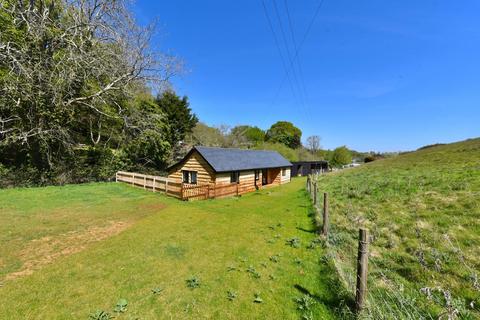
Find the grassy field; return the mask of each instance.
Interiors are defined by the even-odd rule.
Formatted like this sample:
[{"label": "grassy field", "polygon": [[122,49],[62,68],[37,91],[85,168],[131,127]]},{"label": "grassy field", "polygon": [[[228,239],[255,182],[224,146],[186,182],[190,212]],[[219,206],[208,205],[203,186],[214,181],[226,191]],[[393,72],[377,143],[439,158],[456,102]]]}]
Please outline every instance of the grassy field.
[{"label": "grassy field", "polygon": [[357,233],[360,226],[369,227],[372,237],[370,260],[371,310],[376,317],[409,318],[429,317],[428,312],[435,320],[439,315],[472,319],[480,319],[480,138],[457,143],[433,147],[399,156],[395,158],[377,161],[354,169],[319,177],[319,190],[329,192],[331,201],[331,218],[334,229],[329,240],[338,265],[347,283],[354,282],[353,275]]},{"label": "grassy field", "polygon": [[303,316],[314,319],[335,319],[337,307],[345,301],[340,295],[339,285],[329,264],[322,263],[323,249],[312,241],[315,237],[307,197],[303,189],[304,179],[294,179],[290,184],[234,198],[206,201],[184,202],[122,184],[104,183],[59,187],[1,190],[0,198],[0,319],[88,319],[91,314],[101,310],[122,319],[298,319]]}]

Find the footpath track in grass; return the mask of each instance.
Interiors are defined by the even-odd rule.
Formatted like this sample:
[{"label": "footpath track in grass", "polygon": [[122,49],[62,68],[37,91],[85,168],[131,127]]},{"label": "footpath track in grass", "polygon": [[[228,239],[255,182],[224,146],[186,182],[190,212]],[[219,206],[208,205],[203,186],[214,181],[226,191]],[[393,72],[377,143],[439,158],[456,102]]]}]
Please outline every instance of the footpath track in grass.
[{"label": "footpath track in grass", "polygon": [[[303,316],[319,319],[334,319],[336,308],[343,303],[338,282],[330,266],[322,263],[324,250],[313,241],[316,237],[312,223],[311,210],[304,188],[305,179],[294,179],[289,184],[233,198],[191,202],[183,202],[122,184],[105,183],[76,186],[5,190],[0,191],[2,232],[2,246],[12,246],[12,252],[1,248],[9,258],[1,264],[0,319],[86,319],[97,310],[102,310],[121,319],[298,319]],[[81,249],[68,254],[57,256],[29,274],[7,279],[8,275],[22,269],[22,257],[13,251],[20,251],[42,238],[61,239],[52,246],[60,246],[65,234],[78,233],[97,227],[107,226],[122,220],[127,225],[122,230],[94,241],[87,241],[88,237],[75,238],[72,243],[84,241]]]}]

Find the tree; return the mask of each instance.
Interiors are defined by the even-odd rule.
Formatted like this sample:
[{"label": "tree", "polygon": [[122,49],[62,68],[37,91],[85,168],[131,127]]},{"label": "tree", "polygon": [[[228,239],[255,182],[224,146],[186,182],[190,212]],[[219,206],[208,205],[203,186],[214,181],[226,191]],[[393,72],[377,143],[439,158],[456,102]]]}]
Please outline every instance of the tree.
[{"label": "tree", "polygon": [[189,137],[188,141],[190,145],[197,145],[215,147],[222,147],[225,143],[225,138],[219,129],[214,127],[211,127],[199,121],[193,129],[191,134]]},{"label": "tree", "polygon": [[187,134],[191,133],[193,129],[198,122],[198,119],[189,106],[188,98],[185,96],[181,98],[172,91],[170,90],[166,90],[156,98],[156,102],[164,114],[169,125],[167,132],[167,140],[172,148],[174,153],[178,152],[179,148],[179,143],[183,141]]},{"label": "tree", "polygon": [[282,143],[283,144],[290,148],[295,149],[301,146],[301,137],[302,133],[300,129],[294,126],[291,122],[283,121],[279,121],[271,126],[271,128],[267,131],[266,136],[266,141]]},{"label": "tree", "polygon": [[259,128],[255,126],[244,125],[240,125],[232,128],[229,134],[228,140],[230,140],[232,146],[241,147],[251,147],[255,145],[264,141],[265,137],[265,132]]},{"label": "tree", "polygon": [[339,166],[344,165],[351,163],[352,159],[352,156],[350,151],[346,146],[342,146],[335,149],[332,154],[331,164],[335,166]]},{"label": "tree", "polygon": [[[70,169],[77,164],[78,156],[88,148],[105,149],[126,147],[125,137],[146,134],[143,129],[153,130],[147,126],[140,125],[142,121],[135,117],[138,113],[132,100],[141,88],[146,88],[146,84],[162,87],[168,83],[169,78],[179,71],[181,66],[175,58],[151,50],[149,46],[151,36],[154,31],[154,25],[144,27],[137,25],[125,0],[41,0],[21,1],[5,0],[0,2],[0,83],[0,161],[5,165],[19,167],[30,166],[47,178],[52,170]],[[158,140],[160,132],[154,129]]]},{"label": "tree", "polygon": [[151,168],[159,170],[165,168],[169,160],[172,149],[167,137],[170,131],[170,124],[166,121],[166,117],[163,113],[160,107],[150,95],[138,95],[129,111],[129,120],[131,124],[125,131],[124,137],[126,142],[124,148],[126,153],[125,156],[130,162],[132,167],[138,170],[145,172]]},{"label": "tree", "polygon": [[312,154],[314,154],[319,150],[320,146],[320,137],[317,135],[312,135],[314,136],[309,136],[307,139],[307,149],[309,149]]}]

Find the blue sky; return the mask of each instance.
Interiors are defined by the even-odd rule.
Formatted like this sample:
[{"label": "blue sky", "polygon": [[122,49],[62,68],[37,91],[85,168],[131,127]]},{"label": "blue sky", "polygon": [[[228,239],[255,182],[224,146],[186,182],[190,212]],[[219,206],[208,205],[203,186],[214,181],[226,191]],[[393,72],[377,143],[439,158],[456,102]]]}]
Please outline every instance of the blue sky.
[{"label": "blue sky", "polygon": [[[173,80],[177,94],[188,96],[193,110],[202,121],[210,125],[227,125],[249,124],[268,129],[271,124],[279,120],[291,121],[303,131],[303,140],[310,135],[320,135],[322,147],[333,148],[342,145],[361,151],[387,151],[410,150],[431,143],[456,141],[480,136],[480,1],[440,1],[426,0],[383,1],[324,0],[312,27],[298,54],[299,64],[289,71],[290,81],[284,81],[286,72],[267,19],[261,0],[223,1],[179,1],[137,0],[133,8],[141,24],[158,18],[159,31],[154,40],[154,45],[164,51],[178,56],[184,60],[186,72]],[[291,34],[293,33],[298,48],[319,5],[319,0],[287,1],[292,30],[289,26],[285,0],[265,0],[265,5],[284,58],[289,67],[287,45],[292,59],[295,51]],[[279,21],[284,28],[286,42],[285,46]],[[277,18],[275,2],[279,13]]]}]

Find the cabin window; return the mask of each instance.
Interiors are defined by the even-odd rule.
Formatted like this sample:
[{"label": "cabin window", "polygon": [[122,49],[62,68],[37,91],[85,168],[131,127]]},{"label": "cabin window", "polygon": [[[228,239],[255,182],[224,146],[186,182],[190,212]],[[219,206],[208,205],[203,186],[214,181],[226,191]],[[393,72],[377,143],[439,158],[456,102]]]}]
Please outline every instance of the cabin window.
[{"label": "cabin window", "polygon": [[239,179],[240,173],[239,171],[233,171],[232,173],[231,171],[230,178],[230,182],[233,183],[237,183],[237,184],[239,183]]},{"label": "cabin window", "polygon": [[195,171],[190,171],[184,170],[182,171],[183,175],[183,183],[192,184],[197,184],[197,172]]},{"label": "cabin window", "polygon": [[255,181],[258,181],[259,179],[260,174],[260,170],[255,170]]},{"label": "cabin window", "polygon": [[282,171],[282,176],[286,176],[286,168],[283,168]]}]

